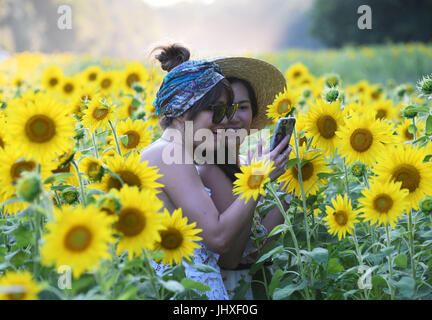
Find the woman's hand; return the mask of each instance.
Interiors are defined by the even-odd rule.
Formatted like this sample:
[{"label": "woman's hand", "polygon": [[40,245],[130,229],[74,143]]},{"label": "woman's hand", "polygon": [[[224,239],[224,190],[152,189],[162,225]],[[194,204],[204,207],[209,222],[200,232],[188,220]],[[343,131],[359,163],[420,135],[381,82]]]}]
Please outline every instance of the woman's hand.
[{"label": "woman's hand", "polygon": [[[262,150],[263,144],[262,138],[258,143],[257,149],[253,156],[250,150],[248,152],[248,165],[252,164],[251,163],[252,159],[257,159],[268,158],[274,162],[274,167],[275,169],[271,172],[269,176],[271,181],[275,180],[283,174],[286,170],[286,166],[289,159],[289,156],[292,150],[291,146],[288,145],[289,141],[290,141],[290,136],[286,136],[270,153],[269,148]],[[282,151],[287,145],[289,146],[285,151]]]}]

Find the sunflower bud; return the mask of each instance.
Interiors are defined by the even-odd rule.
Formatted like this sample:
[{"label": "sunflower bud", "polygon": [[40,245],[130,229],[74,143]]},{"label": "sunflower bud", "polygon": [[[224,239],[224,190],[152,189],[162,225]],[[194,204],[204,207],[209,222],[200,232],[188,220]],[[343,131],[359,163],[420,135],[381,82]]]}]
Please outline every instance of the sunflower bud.
[{"label": "sunflower bud", "polygon": [[391,89],[395,88],[396,84],[394,80],[393,79],[389,79],[391,80],[388,80],[387,84],[390,89]]},{"label": "sunflower bud", "polygon": [[146,115],[145,111],[138,111],[140,112],[136,112],[133,116],[134,119],[139,120],[145,120],[145,115]]},{"label": "sunflower bud", "polygon": [[325,84],[328,88],[332,88],[335,87],[340,86],[341,82],[339,75],[335,74],[328,74],[325,78]]},{"label": "sunflower bud", "polygon": [[420,201],[420,207],[421,211],[422,211],[429,214],[432,213],[432,197],[428,197],[423,199]]},{"label": "sunflower bud", "polygon": [[85,134],[85,130],[83,125],[79,122],[78,122],[75,127],[75,131],[76,135],[75,135],[74,139],[79,140],[84,138]]},{"label": "sunflower bud", "polygon": [[409,105],[403,109],[403,116],[406,118],[411,119],[416,117],[417,115],[417,111],[414,111],[415,107],[411,105]]},{"label": "sunflower bud", "polygon": [[79,193],[77,189],[75,188],[67,188],[61,192],[61,199],[65,202],[69,204],[71,204],[75,203],[78,199]]},{"label": "sunflower bud", "polygon": [[132,84],[132,88],[135,92],[140,93],[141,93],[145,91],[145,89],[142,85],[142,84],[138,82],[135,82]]},{"label": "sunflower bud", "polygon": [[17,193],[18,197],[26,201],[31,202],[37,198],[41,194],[42,190],[41,178],[38,173],[34,172],[28,172],[30,173],[25,173],[22,177],[18,179],[17,184]]},{"label": "sunflower bud", "polygon": [[432,95],[432,78],[429,76],[425,77],[423,77],[423,78],[419,83],[418,87],[421,92],[426,95]]},{"label": "sunflower bud", "polygon": [[324,90],[323,96],[326,101],[330,103],[331,103],[337,100],[339,96],[339,90],[336,88],[328,88]]},{"label": "sunflower bud", "polygon": [[366,172],[366,166],[363,162],[359,161],[356,161],[351,167],[351,172],[354,176],[359,177],[363,176]]},{"label": "sunflower bud", "polygon": [[399,85],[395,90],[398,97],[401,98],[407,93],[407,89],[405,85]]},{"label": "sunflower bud", "polygon": [[96,204],[98,208],[102,211],[106,212],[109,215],[116,214],[120,212],[121,208],[121,203],[120,199],[116,196],[110,193],[107,194],[98,199]]},{"label": "sunflower bud", "polygon": [[304,98],[309,98],[311,95],[311,90],[308,88],[307,88],[303,90],[302,95]]}]

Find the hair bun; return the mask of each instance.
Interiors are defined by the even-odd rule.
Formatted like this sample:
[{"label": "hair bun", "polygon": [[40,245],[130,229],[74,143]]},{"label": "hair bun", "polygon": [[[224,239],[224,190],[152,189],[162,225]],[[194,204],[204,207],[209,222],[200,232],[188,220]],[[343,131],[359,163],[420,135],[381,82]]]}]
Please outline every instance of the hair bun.
[{"label": "hair bun", "polygon": [[161,63],[162,69],[168,72],[177,66],[184,62],[189,60],[190,56],[190,51],[186,48],[178,44],[174,44],[166,46],[159,46],[152,51],[158,50],[162,51],[154,57]]}]

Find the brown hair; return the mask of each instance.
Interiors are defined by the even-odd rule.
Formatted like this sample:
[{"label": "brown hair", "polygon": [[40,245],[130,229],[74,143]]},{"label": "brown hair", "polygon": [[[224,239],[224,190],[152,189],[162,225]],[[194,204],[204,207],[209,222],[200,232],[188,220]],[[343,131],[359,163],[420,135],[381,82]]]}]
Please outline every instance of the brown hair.
[{"label": "brown hair", "polygon": [[[222,79],[210,90],[201,98],[192,105],[187,116],[187,120],[193,120],[198,112],[208,107],[209,105],[214,104],[221,95],[226,91],[228,98],[228,104],[232,104],[233,98],[233,94],[230,83],[227,79]],[[161,63],[162,69],[168,72],[180,64],[189,60],[190,56],[190,51],[181,45],[177,44],[171,44],[173,45],[155,47],[152,51],[161,50],[161,52],[154,57]],[[159,121],[162,128],[165,129],[171,125],[174,118],[162,115]]]}]

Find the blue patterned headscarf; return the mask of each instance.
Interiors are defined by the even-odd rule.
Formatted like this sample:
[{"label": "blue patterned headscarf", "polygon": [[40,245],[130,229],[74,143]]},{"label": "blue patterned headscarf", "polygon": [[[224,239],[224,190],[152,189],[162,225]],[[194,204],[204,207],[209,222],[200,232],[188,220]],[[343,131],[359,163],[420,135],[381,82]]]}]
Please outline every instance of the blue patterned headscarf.
[{"label": "blue patterned headscarf", "polygon": [[161,85],[153,104],[156,109],[156,115],[162,114],[168,117],[175,117],[179,116],[189,109],[193,104],[201,98],[217,84],[224,76],[221,69],[216,63],[205,60],[197,60],[193,61],[187,61],[173,68],[165,77]]}]

